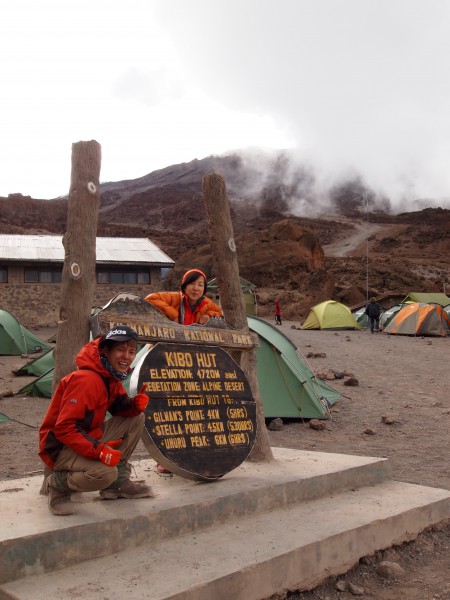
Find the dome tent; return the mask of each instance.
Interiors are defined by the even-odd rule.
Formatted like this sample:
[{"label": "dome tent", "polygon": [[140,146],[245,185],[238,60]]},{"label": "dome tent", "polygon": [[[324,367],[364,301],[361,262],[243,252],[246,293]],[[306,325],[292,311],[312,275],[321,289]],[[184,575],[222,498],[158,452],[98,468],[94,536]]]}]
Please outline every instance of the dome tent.
[{"label": "dome tent", "polygon": [[398,303],[386,309],[380,316],[380,327],[383,331],[391,321],[400,310],[405,306],[408,305],[403,303]]},{"label": "dome tent", "polygon": [[0,355],[4,355],[19,356],[23,354],[32,354],[44,351],[50,350],[53,346],[41,340],[21,325],[14,315],[6,310],[0,308]]},{"label": "dome tent", "polygon": [[346,329],[350,330],[361,329],[361,327],[357,322],[348,307],[338,301],[328,300],[314,306],[311,310],[307,318],[300,329],[324,329],[333,330]]},{"label": "dome tent", "polygon": [[444,307],[445,306],[450,303],[450,297],[443,293],[433,292],[409,292],[408,294],[402,302],[405,303],[409,303],[414,302],[432,304],[438,304]]},{"label": "dome tent", "polygon": [[369,325],[369,320],[366,314],[365,309],[366,311],[366,306],[364,306],[353,312],[352,313],[353,316],[359,325],[363,328],[367,328]]},{"label": "dome tent", "polygon": [[430,304],[415,302],[406,305],[399,311],[396,314],[384,330],[384,333],[401,335],[422,336],[440,336],[444,337],[449,334],[450,324],[450,319],[442,307],[437,304]]},{"label": "dome tent", "polygon": [[257,317],[247,316],[249,329],[258,335],[259,344],[256,350],[258,383],[263,405],[264,418],[315,418],[322,419],[327,418],[329,408],[341,397],[341,393],[334,389],[316,376],[313,372],[297,355],[297,349],[290,339],[274,326]]},{"label": "dome tent", "polygon": [[31,360],[21,367],[13,371],[14,375],[22,376],[31,375],[40,376],[52,369],[54,365],[54,349],[52,348],[43,354]]}]

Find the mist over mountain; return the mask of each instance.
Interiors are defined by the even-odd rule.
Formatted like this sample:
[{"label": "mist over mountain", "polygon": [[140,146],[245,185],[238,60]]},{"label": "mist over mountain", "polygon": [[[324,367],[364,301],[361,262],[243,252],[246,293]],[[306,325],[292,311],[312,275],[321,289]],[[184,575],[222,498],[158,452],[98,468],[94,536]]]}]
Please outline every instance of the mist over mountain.
[{"label": "mist over mountain", "polygon": [[[381,295],[391,292],[405,295],[410,291],[444,291],[450,289],[450,211],[431,200],[411,198],[403,205],[412,209],[399,211],[389,198],[367,187],[358,175],[324,186],[310,167],[294,165],[287,153],[268,155],[252,153],[214,156],[166,167],[133,180],[102,183],[98,230],[98,236],[149,237],[177,262],[174,272],[169,274],[166,285],[169,289],[177,288],[181,272],[187,268],[198,267],[204,269],[208,276],[216,276],[211,259],[202,194],[202,178],[213,171],[224,177],[229,198],[241,276],[257,285],[261,314],[271,314],[274,297],[281,297],[285,318],[302,319],[313,304],[329,298],[339,299],[350,305],[362,303],[368,295]],[[5,233],[63,234],[66,228],[67,198],[43,200],[13,194],[0,200],[0,232]]]}]

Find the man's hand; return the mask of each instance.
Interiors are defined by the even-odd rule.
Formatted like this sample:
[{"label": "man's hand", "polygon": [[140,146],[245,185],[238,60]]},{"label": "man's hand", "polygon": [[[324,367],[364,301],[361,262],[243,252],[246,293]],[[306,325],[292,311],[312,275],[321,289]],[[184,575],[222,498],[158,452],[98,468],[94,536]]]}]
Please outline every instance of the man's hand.
[{"label": "man's hand", "polygon": [[122,453],[118,450],[113,449],[118,446],[122,443],[123,439],[118,439],[116,440],[112,440],[106,443],[99,455],[99,460],[103,463],[108,466],[116,466],[121,459]]},{"label": "man's hand", "polygon": [[140,391],[134,398],[134,403],[136,408],[142,412],[144,412],[147,406],[149,399],[146,393],[145,393],[147,386],[147,384],[143,384],[143,385]]}]

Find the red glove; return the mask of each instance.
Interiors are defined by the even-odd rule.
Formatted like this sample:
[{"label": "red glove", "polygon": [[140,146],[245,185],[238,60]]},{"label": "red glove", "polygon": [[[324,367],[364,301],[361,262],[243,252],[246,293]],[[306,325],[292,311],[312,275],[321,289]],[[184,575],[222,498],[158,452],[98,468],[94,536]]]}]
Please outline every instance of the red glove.
[{"label": "red glove", "polygon": [[147,386],[147,384],[143,384],[143,385],[140,391],[134,398],[134,403],[136,408],[142,412],[144,412],[148,403],[149,399],[146,393],[145,393]]},{"label": "red glove", "polygon": [[123,439],[109,441],[100,452],[99,456],[99,460],[105,464],[109,466],[116,466],[121,459],[122,453],[118,450],[113,449],[122,443]]}]

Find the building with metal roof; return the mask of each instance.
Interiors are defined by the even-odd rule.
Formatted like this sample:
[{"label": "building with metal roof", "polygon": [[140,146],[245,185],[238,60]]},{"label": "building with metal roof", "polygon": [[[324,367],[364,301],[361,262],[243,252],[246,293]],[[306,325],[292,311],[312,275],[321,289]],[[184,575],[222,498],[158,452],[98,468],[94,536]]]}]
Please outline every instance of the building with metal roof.
[{"label": "building with metal roof", "polygon": [[[60,289],[65,253],[62,236],[52,235],[28,235],[0,234],[0,307],[11,312],[21,322],[29,326],[34,325],[39,326],[54,325],[58,320]],[[119,292],[126,292],[144,296],[153,291],[162,289],[162,272],[174,267],[175,262],[155,244],[146,238],[128,238],[96,237],[96,277],[95,306],[102,306]]]},{"label": "building with metal roof", "polygon": [[[97,237],[96,242],[96,264],[147,264],[160,267],[174,267],[174,262],[162,250],[147,238],[123,238]],[[63,263],[65,252],[61,236],[49,235],[20,235],[0,234],[0,261],[27,261],[34,262],[39,261]]]}]

